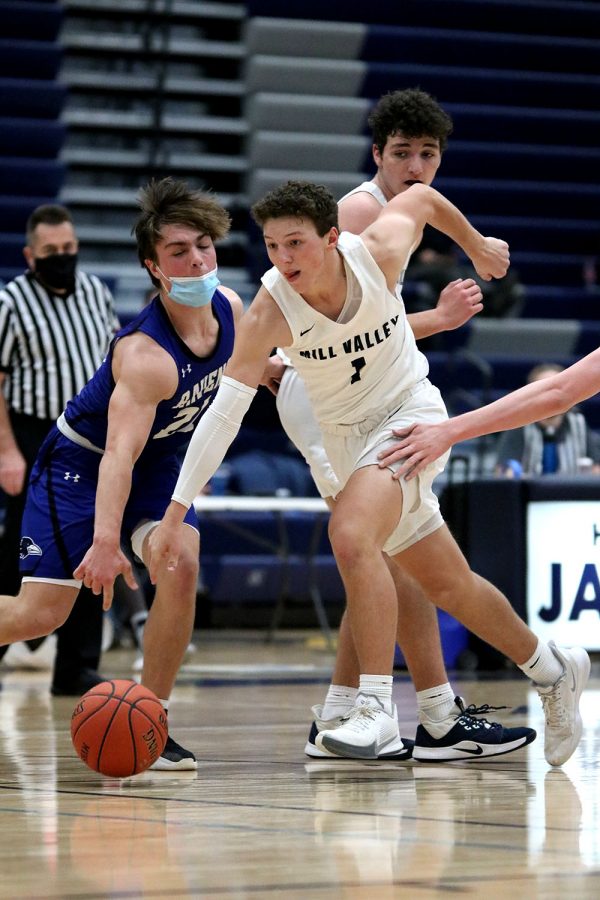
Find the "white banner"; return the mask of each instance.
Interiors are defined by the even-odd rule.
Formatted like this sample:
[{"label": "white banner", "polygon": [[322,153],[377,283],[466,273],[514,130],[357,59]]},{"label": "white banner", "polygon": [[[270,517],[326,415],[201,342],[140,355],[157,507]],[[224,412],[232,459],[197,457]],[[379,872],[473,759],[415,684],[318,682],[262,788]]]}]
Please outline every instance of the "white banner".
[{"label": "white banner", "polygon": [[530,502],[527,507],[527,613],[529,626],[543,640],[553,639],[559,644],[566,646],[578,645],[590,650],[600,650],[600,501],[553,501],[549,502]]}]

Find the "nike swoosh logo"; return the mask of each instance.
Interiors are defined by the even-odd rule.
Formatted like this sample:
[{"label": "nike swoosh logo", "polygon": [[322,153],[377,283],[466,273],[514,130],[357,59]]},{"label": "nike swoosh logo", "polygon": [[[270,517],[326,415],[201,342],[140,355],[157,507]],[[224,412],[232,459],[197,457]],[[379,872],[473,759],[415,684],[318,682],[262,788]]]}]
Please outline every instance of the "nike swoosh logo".
[{"label": "nike swoosh logo", "polygon": [[300,332],[300,337],[304,336],[306,334],[312,330],[312,328],[314,328],[316,323],[312,323],[314,324],[309,328]]},{"label": "nike swoosh logo", "polygon": [[540,656],[539,655],[531,666],[528,667],[531,669],[535,667],[535,666],[538,662],[540,658]]},{"label": "nike swoosh logo", "polygon": [[478,744],[475,749],[470,749],[458,747],[456,749],[463,752],[473,755],[483,755],[483,750]]}]

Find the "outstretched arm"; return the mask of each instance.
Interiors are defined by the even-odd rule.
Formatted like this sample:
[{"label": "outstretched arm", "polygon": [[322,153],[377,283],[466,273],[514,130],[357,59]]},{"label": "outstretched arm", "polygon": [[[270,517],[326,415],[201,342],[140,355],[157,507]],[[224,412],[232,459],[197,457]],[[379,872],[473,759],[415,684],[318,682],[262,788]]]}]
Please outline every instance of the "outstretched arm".
[{"label": "outstretched arm", "polygon": [[217,469],[238,432],[243,418],[251,403],[262,377],[269,354],[274,345],[290,344],[291,336],[286,321],[268,292],[263,287],[241,320],[237,329],[234,350],[214,400],[197,425],[187,450],[173,496],[160,525],[151,535],[149,541],[150,553],[149,572],[151,581],[155,583],[160,567],[166,564],[168,569],[174,569],[178,561],[181,545],[180,528],[187,510]]},{"label": "outstretched arm", "polygon": [[460,246],[471,260],[479,276],[484,280],[505,275],[509,266],[508,244],[498,239],[483,236],[472,226],[458,208],[431,187],[421,184],[414,184],[407,190],[393,198],[382,211],[377,220],[362,233],[363,240],[385,274],[389,288],[393,288],[408,254],[420,237],[425,224],[429,224],[447,235]]},{"label": "outstretched arm", "polygon": [[114,579],[121,573],[132,589],[137,587],[130,562],[122,552],[120,539],[123,514],[131,489],[133,467],[145,445],[160,401],[172,395],[177,383],[176,367],[168,354],[146,335],[136,333],[122,339],[117,345],[113,362],[115,385],[109,404],[106,446],[99,469],[96,497],[93,543],[74,573],[75,578],[79,579],[96,594],[103,593],[104,609],[108,609],[112,602]]},{"label": "outstretched arm", "polygon": [[593,352],[562,372],[527,385],[486,406],[435,425],[417,425],[394,433],[402,440],[379,456],[382,467],[399,460],[403,463],[394,476],[411,478],[445,452],[456,443],[483,435],[515,428],[568,411],[574,405],[596,394],[600,389],[600,349]]}]

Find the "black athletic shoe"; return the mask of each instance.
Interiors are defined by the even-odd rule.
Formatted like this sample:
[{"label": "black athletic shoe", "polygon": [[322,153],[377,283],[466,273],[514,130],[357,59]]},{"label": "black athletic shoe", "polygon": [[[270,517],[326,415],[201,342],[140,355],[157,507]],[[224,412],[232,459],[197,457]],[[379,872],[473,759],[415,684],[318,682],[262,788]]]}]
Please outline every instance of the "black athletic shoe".
[{"label": "black athletic shoe", "polygon": [[79,673],[72,681],[66,682],[53,682],[50,689],[53,696],[71,696],[80,697],[88,691],[99,684],[107,680],[107,678],[102,676],[96,671],[92,669],[83,669]]},{"label": "black athletic shoe", "polygon": [[174,771],[197,770],[197,762],[193,753],[185,749],[178,744],[169,736],[162,754],[149,769],[152,771]]},{"label": "black athletic shoe", "polygon": [[511,752],[532,742],[536,736],[535,730],[525,727],[506,728],[498,723],[489,722],[484,718],[475,718],[497,708],[486,704],[480,707],[470,706],[465,708],[462,698],[456,696],[455,703],[456,709],[448,719],[455,722],[446,734],[438,738],[433,737],[429,732],[426,725],[419,724],[413,750],[413,758],[423,762],[476,761]]}]

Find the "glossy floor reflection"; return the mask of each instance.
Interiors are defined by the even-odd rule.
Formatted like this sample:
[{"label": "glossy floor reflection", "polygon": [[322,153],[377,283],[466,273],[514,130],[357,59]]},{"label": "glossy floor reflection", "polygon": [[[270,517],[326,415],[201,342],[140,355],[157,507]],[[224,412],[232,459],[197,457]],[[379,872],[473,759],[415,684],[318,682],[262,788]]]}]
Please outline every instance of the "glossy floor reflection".
[{"label": "glossy floor reflection", "polygon": [[[511,708],[497,715],[510,724],[529,724],[541,734],[529,747],[494,761],[436,765],[309,760],[303,753],[312,704],[321,701],[332,657],[291,632],[266,646],[259,636],[222,634],[198,639],[198,651],[183,669],[170,714],[173,735],[198,754],[199,773],[148,773],[120,781],[93,774],[76,758],[69,739],[69,719],[74,700],[49,697],[49,673],[1,672],[0,713],[0,897],[21,898],[287,898],[381,900],[398,897],[432,898],[458,894],[478,898],[596,898],[600,896],[600,680],[597,662],[581,707],[586,727],[579,751],[561,770],[551,770],[544,761],[541,709],[537,696],[520,677],[485,680],[452,679],[455,687],[470,703],[508,704]],[[405,735],[414,736],[416,709],[411,684],[401,676],[394,689]],[[104,672],[130,678],[132,655],[121,651],[105,655]]]}]

